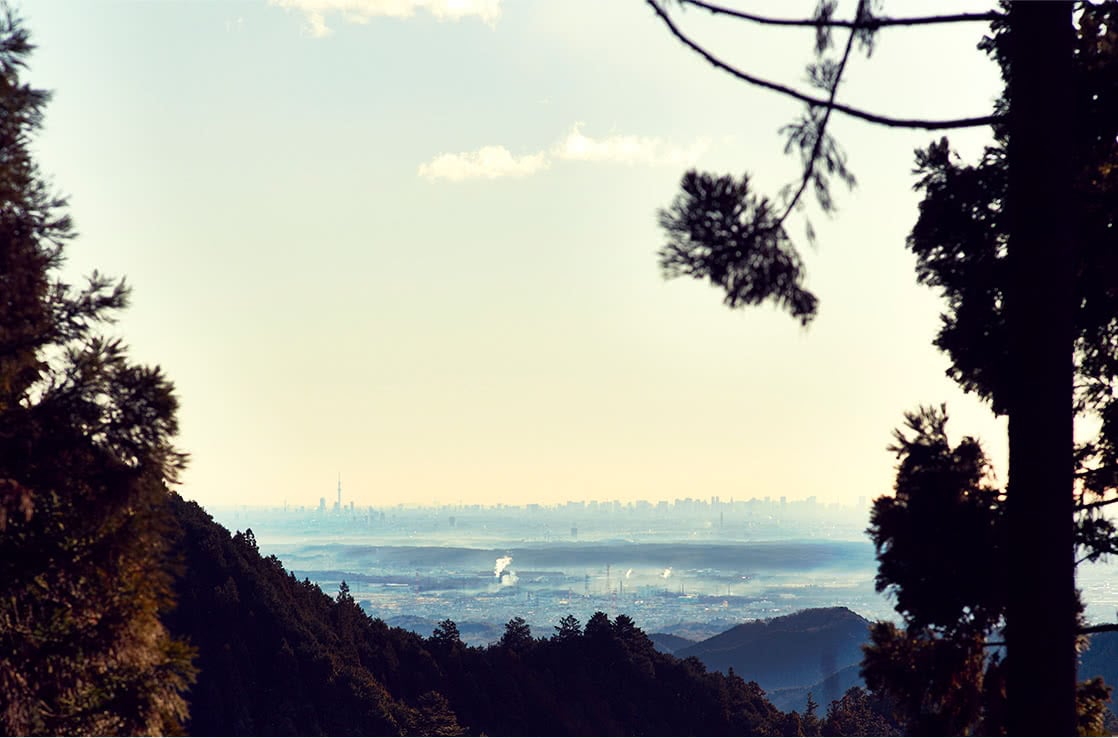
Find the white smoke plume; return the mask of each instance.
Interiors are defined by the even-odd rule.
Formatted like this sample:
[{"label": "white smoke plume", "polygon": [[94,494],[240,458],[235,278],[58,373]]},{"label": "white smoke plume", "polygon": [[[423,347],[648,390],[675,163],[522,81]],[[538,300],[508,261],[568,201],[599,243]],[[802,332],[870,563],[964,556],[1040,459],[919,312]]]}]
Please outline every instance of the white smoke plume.
[{"label": "white smoke plume", "polygon": [[634,571],[632,570],[634,569],[630,568],[626,571],[625,575],[625,579],[629,579]]},{"label": "white smoke plume", "polygon": [[667,567],[669,568],[664,569],[662,573],[660,574],[660,578],[667,580],[671,576],[672,572],[672,567]]},{"label": "white smoke plume", "polygon": [[502,557],[497,558],[495,562],[494,573],[495,578],[499,580],[501,579],[502,572],[512,563],[512,557],[507,555]]}]

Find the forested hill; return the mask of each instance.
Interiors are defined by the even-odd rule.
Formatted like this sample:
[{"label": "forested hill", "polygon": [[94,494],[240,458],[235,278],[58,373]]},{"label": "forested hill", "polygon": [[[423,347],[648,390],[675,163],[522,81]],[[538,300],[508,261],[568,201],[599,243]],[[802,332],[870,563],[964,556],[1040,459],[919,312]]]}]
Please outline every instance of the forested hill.
[{"label": "forested hill", "polygon": [[815,684],[844,667],[860,663],[862,656],[861,646],[869,640],[869,621],[845,607],[805,609],[791,615],[743,623],[712,638],[681,648],[673,653],[680,657],[696,656],[711,669],[726,671],[732,666],[771,690]]},{"label": "forested hill", "polygon": [[[184,501],[176,495],[173,500],[174,517],[181,530],[176,543],[181,554],[181,569],[176,584],[177,606],[167,619],[169,631],[189,641],[197,650],[198,677],[188,696],[191,717],[185,727],[194,735],[245,735],[398,734],[426,732],[420,711],[391,696],[368,667],[380,655],[371,648],[372,638],[360,638],[361,631],[375,631],[354,608],[339,604],[308,582],[299,582],[287,574],[276,557],[261,557],[251,536],[231,535],[195,503]],[[450,719],[437,728],[453,732],[456,724]]]},{"label": "forested hill", "polygon": [[707,670],[697,659],[680,660],[659,652],[629,617],[597,614],[584,627],[570,617],[547,638],[534,638],[524,621],[511,621],[500,643],[485,649],[465,646],[448,620],[429,639],[367,617],[345,590],[332,598],[308,581],[297,581],[274,556],[261,557],[250,532],[231,535],[196,504],[174,497],[181,567],[177,583],[178,606],[166,622],[173,635],[187,639],[197,650],[198,678],[189,695],[190,717],[185,729],[195,735],[385,734],[596,735],[729,735],[798,733],[800,717],[779,713],[754,683]]}]

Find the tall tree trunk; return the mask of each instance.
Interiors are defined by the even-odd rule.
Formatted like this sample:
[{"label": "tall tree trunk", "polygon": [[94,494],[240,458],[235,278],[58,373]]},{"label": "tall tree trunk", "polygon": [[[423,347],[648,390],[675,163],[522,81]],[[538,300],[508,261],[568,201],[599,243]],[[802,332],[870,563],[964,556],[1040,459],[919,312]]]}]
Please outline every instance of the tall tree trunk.
[{"label": "tall tree trunk", "polygon": [[1009,730],[1012,735],[1075,735],[1076,623],[1073,522],[1073,326],[1073,276],[1075,240],[1072,222],[1072,77],[1073,43],[1072,4],[1061,2],[1015,2],[1010,8],[1009,221],[1009,282],[1006,301],[1013,375],[1010,382],[1008,523],[1010,536],[1007,623]]}]

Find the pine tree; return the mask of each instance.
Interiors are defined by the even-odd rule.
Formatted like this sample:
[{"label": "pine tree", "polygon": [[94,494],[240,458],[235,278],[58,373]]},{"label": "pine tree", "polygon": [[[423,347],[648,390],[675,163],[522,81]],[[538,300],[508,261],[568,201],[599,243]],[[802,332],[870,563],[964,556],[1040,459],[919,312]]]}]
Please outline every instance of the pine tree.
[{"label": "pine tree", "polygon": [[[1075,21],[1072,4],[1061,2],[1002,2],[1000,11],[902,18],[878,16],[871,0],[859,0],[852,20],[836,19],[837,0],[821,0],[812,19],[767,18],[704,0],[678,0],[680,5],[701,8],[723,18],[776,27],[813,27],[816,32],[816,62],[807,67],[809,83],[822,94],[808,93],[763,79],[720,59],[684,33],[668,13],[666,0],[645,0],[671,33],[713,66],[741,81],[798,99],[808,107],[801,118],[785,127],[789,151],[799,150],[804,164],[802,177],[783,191],[779,207],[749,191],[749,181],[690,174],[684,176],[681,196],[659,216],[668,238],[659,255],[666,275],[707,279],[724,290],[729,307],[772,300],[806,324],[815,316],[815,296],[803,287],[803,269],[785,229],[787,217],[800,206],[803,193],[812,188],[824,213],[834,210],[829,185],[831,178],[854,184],[841,150],[826,129],[833,112],[889,127],[942,130],[991,124],[1003,128],[1007,137],[1005,321],[1007,361],[1012,370],[1005,378],[1009,449],[1007,608],[1007,687],[1011,733],[1070,734],[1075,728],[1075,651],[1078,612],[1075,592],[1073,438],[1075,337],[1075,272],[1082,240],[1067,216],[1083,202],[1073,172]],[[1007,103],[990,116],[945,120],[903,119],[840,103],[836,96],[853,47],[871,51],[876,31],[888,27],[974,22],[989,21],[1006,39]],[[829,55],[834,29],[849,29],[842,54]],[[1097,143],[1111,147],[1113,138]]]},{"label": "pine tree", "polygon": [[193,677],[189,648],[169,637],[158,616],[172,604],[166,483],[174,480],[185,459],[170,443],[176,430],[174,394],[162,371],[129,363],[123,344],[98,332],[128,301],[125,284],[94,273],[80,290],[60,278],[65,245],[75,236],[64,199],[52,192],[31,156],[31,140],[40,127],[49,95],[21,80],[32,46],[19,18],[5,4],[0,7],[0,553],[0,731],[10,734],[158,734],[177,730],[187,711],[183,693]]}]

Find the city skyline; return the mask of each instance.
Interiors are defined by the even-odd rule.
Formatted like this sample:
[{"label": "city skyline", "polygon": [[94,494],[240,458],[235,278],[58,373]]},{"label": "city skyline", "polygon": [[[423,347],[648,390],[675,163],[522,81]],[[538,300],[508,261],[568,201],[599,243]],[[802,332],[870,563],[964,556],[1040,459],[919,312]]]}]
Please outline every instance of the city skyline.
[{"label": "city skyline", "polygon": [[[808,208],[819,246],[806,246],[801,219],[790,230],[805,255],[808,285],[821,299],[819,318],[807,329],[770,306],[730,312],[715,289],[689,280],[664,281],[657,267],[657,209],[668,206],[687,167],[751,176],[761,192],[774,193],[798,176],[798,158],[784,156],[778,129],[801,113],[799,106],[721,75],[674,40],[645,4],[262,0],[234,3],[41,1],[22,9],[37,46],[27,78],[55,93],[35,149],[43,170],[69,198],[79,237],[68,250],[67,276],[76,280],[94,270],[128,277],[134,300],[112,332],[127,341],[136,360],[163,366],[180,397],[180,447],[192,457],[179,491],[207,506],[300,497],[315,505],[340,468],[350,489],[389,504],[434,500],[554,502],[574,498],[675,498],[682,489],[704,496],[740,489],[850,501],[891,492],[894,458],[885,450],[906,409],[947,401],[953,437],[980,436],[1004,483],[1005,425],[943,375],[948,361],[931,346],[942,304],[934,293],[917,285],[904,240],[917,215],[911,153],[939,136],[886,130],[838,117],[831,125],[860,184],[853,192],[838,191],[834,219]],[[984,27],[898,28],[882,35],[872,58],[852,60],[839,99],[910,116],[984,115],[1001,89],[997,66],[975,49]],[[801,86],[814,31],[758,29],[682,12],[685,27],[739,64],[782,82]],[[987,129],[950,134],[965,156],[980,153]],[[810,15],[814,1],[780,8],[781,13]],[[909,11],[948,12],[942,3],[917,3]]]},{"label": "city skyline", "polygon": [[326,495],[319,495],[317,504],[311,504],[313,495],[286,497],[279,503],[275,500],[212,505],[212,509],[231,509],[243,507],[276,510],[297,508],[337,513],[352,510],[355,505],[361,508],[403,507],[424,508],[450,508],[457,507],[554,509],[563,507],[612,504],[627,507],[640,507],[688,504],[728,505],[755,502],[803,503],[866,508],[872,498],[862,495],[853,500],[828,498],[817,495],[759,494],[746,491],[724,497],[719,494],[706,496],[686,494],[658,498],[616,495],[598,498],[571,498],[546,502],[536,502],[529,495],[516,502],[470,502],[437,496],[429,500],[412,499],[405,502],[388,502],[378,500],[375,491],[346,496],[342,481],[342,475],[338,473],[333,501],[328,507]]},{"label": "city skyline", "polygon": [[212,504],[211,509],[235,509],[244,508],[274,510],[315,510],[333,513],[348,511],[354,506],[360,509],[374,509],[400,507],[428,509],[478,508],[489,509],[517,508],[553,510],[564,507],[610,505],[641,508],[648,506],[675,506],[680,504],[727,505],[756,502],[783,504],[804,503],[823,506],[853,507],[859,509],[868,508],[871,498],[862,495],[853,500],[821,498],[817,495],[792,496],[788,495],[759,495],[746,493],[724,499],[717,495],[706,497],[679,496],[670,498],[612,497],[557,500],[548,502],[533,502],[529,496],[517,502],[470,502],[450,499],[412,500],[405,502],[379,502],[373,497],[345,497],[339,486],[336,501],[328,506],[326,496],[319,495],[317,503],[313,503],[310,497],[285,498],[281,501],[255,501],[251,503]]}]

